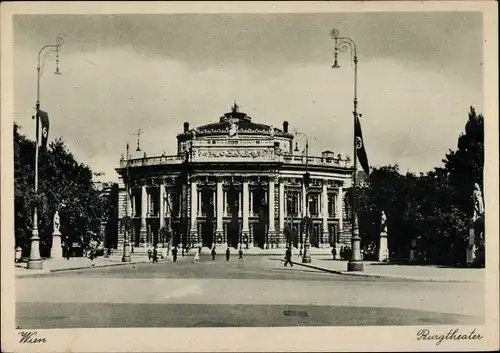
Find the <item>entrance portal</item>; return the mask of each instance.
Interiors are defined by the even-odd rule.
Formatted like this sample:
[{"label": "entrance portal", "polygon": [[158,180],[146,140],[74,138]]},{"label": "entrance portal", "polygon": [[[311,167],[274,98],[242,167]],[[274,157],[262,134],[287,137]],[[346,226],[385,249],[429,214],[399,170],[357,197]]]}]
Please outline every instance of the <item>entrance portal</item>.
[{"label": "entrance portal", "polygon": [[228,210],[228,214],[230,217],[230,221],[227,227],[227,238],[228,246],[238,248],[240,238],[239,215],[239,197],[240,193],[235,187],[231,186],[228,190],[227,197]]},{"label": "entrance portal", "polygon": [[202,247],[211,247],[214,242],[214,233],[215,235],[214,226],[215,217],[214,206],[214,200],[213,196],[215,191],[209,189],[205,189],[202,191],[201,200],[202,204],[201,209],[202,214],[206,215],[206,221],[202,225],[202,232],[201,236],[202,240]]}]

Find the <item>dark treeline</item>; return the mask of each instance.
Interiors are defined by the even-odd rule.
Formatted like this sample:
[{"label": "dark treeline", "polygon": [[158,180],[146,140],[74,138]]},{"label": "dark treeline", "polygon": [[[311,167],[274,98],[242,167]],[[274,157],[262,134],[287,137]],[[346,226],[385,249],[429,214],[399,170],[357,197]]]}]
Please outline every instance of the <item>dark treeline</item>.
[{"label": "dark treeline", "polygon": [[[113,186],[110,197],[102,197],[92,181],[92,172],[89,167],[76,161],[73,155],[69,152],[62,139],[57,139],[51,143],[47,149],[39,154],[39,178],[38,197],[34,193],[34,180],[35,142],[22,135],[18,125],[14,123],[14,145],[15,239],[16,247],[22,247],[24,256],[29,256],[30,241],[33,223],[33,215],[34,205],[38,204],[38,224],[40,240],[40,252],[42,257],[48,256],[50,252],[53,230],[53,217],[59,207],[63,245],[76,243],[81,250],[86,248],[92,238],[102,239],[101,228],[102,222],[108,221],[105,231],[111,234],[117,233],[116,227],[117,217],[116,207],[117,185]],[[116,236],[109,239],[116,242]]]},{"label": "dark treeline", "polygon": [[[413,241],[417,263],[452,265],[464,264],[469,233],[468,229],[473,210],[472,192],[474,183],[478,183],[483,191],[484,137],[483,116],[477,114],[471,106],[468,120],[465,126],[465,132],[459,136],[457,149],[446,154],[442,166],[424,174],[416,175],[412,173],[401,174],[397,165],[375,168],[365,184],[359,189],[358,196],[360,228],[363,249],[374,248],[378,243],[380,228],[380,214],[383,209],[387,215],[389,250],[392,258],[407,258]],[[484,234],[477,242],[478,248],[477,265],[484,265]]]}]

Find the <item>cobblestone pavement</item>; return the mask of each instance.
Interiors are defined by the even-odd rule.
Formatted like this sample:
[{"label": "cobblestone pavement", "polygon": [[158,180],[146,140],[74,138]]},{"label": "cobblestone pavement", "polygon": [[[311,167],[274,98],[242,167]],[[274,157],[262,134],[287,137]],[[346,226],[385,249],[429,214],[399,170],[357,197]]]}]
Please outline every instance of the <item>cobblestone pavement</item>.
[{"label": "cobblestone pavement", "polygon": [[144,327],[257,326],[331,325],[376,325],[480,323],[484,314],[480,299],[484,297],[483,286],[473,283],[444,283],[395,279],[352,277],[310,270],[297,266],[285,268],[282,262],[268,257],[247,257],[242,260],[233,257],[228,263],[220,255],[215,262],[203,255],[199,264],[186,257],[175,263],[141,264],[61,272],[37,277],[21,278],[16,281],[17,324],[20,328],[55,327]]}]

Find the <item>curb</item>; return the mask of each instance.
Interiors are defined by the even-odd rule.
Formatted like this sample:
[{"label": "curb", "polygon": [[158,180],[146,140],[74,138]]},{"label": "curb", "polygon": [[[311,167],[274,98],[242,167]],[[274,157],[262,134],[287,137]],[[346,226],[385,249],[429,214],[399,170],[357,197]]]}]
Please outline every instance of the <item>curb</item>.
[{"label": "curb", "polygon": [[[431,277],[406,276],[402,275],[382,274],[359,272],[353,272],[347,271],[333,270],[322,267],[301,263],[292,261],[293,264],[318,270],[329,273],[343,275],[348,276],[352,276],[372,278],[383,278],[402,279],[418,281],[434,282],[457,283],[479,283],[476,281],[459,280],[447,279],[439,279]],[[280,259],[281,263],[285,261]]]},{"label": "curb", "polygon": [[[142,260],[140,261],[124,262],[116,263],[104,264],[92,267],[93,266],[81,266],[66,268],[62,268],[47,270],[38,270],[31,272],[19,273],[14,276],[17,278],[28,277],[38,275],[44,275],[57,272],[71,271],[89,269],[93,269],[106,267],[110,267],[123,266],[132,265],[144,263],[149,263],[149,260]],[[158,263],[163,262],[168,262],[168,260],[159,260]]]}]

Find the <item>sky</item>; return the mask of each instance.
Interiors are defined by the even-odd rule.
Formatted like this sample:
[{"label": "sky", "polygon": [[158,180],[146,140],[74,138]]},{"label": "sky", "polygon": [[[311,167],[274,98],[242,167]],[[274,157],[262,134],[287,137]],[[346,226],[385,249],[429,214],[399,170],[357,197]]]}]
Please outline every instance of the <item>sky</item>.
[{"label": "sky", "polygon": [[53,43],[56,36],[65,38],[59,57],[61,75],[53,75],[56,64],[54,54],[45,56],[41,81],[41,106],[50,116],[50,140],[61,136],[77,159],[91,167],[94,172],[106,173],[102,180],[117,180],[116,167],[128,141],[135,152],[136,138],[132,134],[141,129],[140,148],[150,156],[176,153],[176,137],[186,120],[193,127],[217,121],[235,101],[254,121],[281,128],[284,120],[289,122],[291,131],[299,131],[308,135],[311,155],[318,155],[326,149],[352,157],[353,119],[352,115],[354,72],[350,52],[339,52],[339,69],[333,69],[333,41],[329,34],[333,27],[356,43],[358,59],[358,105],[370,166],[399,164],[401,172],[426,172],[439,165],[449,149],[456,149],[457,138],[464,130],[470,106],[474,106],[479,113],[483,113],[483,77],[482,14],[478,12],[450,12],[376,13],[247,14],[67,15],[19,15],[14,17],[14,118],[27,136],[34,138],[33,116],[36,99],[36,71],[37,53],[43,45]]}]

